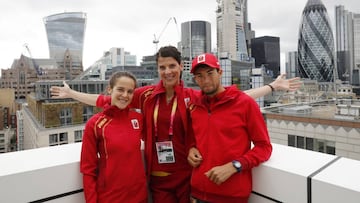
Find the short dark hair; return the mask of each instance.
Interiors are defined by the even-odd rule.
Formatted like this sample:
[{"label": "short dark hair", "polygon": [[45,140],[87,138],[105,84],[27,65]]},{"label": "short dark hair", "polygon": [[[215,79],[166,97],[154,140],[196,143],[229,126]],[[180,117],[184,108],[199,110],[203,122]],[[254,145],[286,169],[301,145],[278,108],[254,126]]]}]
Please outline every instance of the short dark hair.
[{"label": "short dark hair", "polygon": [[135,84],[135,89],[137,85],[137,81],[136,78],[132,73],[125,71],[118,71],[114,73],[113,73],[110,78],[109,81],[109,87],[112,88],[113,88],[115,84],[117,79],[123,77],[127,77],[133,80]]},{"label": "short dark hair", "polygon": [[156,60],[157,64],[158,62],[159,57],[171,57],[175,59],[180,65],[181,63],[181,54],[176,47],[172,46],[163,46],[165,47],[161,47],[156,54]]}]

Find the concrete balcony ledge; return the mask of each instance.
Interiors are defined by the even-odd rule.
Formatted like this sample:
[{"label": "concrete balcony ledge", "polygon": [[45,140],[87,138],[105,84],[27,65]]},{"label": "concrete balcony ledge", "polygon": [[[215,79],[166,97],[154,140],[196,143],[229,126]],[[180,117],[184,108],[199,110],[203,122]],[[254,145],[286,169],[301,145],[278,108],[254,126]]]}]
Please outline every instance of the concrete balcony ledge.
[{"label": "concrete balcony ledge", "polygon": [[81,143],[77,143],[53,147],[49,147],[2,154],[0,156],[0,202],[9,203],[22,203],[27,202],[31,203],[50,202],[74,203],[85,202],[83,197],[82,188],[82,176],[79,170],[79,166]]},{"label": "concrete balcony ledge", "polygon": [[250,202],[263,203],[273,202],[310,203],[319,203],[360,202],[360,161],[340,157],[307,150],[299,149],[282,145],[273,144],[273,153],[269,160],[253,170],[253,192]]},{"label": "concrete balcony ledge", "polygon": [[[271,159],[253,170],[253,191],[249,202],[254,203],[286,202],[297,203],[311,202],[318,203],[340,202],[355,203],[360,202],[360,162],[355,160],[294,148],[276,144],[273,144],[273,153]],[[79,161],[80,157],[81,143],[76,143],[53,147],[49,147],[10,153],[0,154],[0,202],[13,203],[34,202],[38,203],[43,202],[75,203],[84,202],[82,187],[82,176],[79,170]]]}]

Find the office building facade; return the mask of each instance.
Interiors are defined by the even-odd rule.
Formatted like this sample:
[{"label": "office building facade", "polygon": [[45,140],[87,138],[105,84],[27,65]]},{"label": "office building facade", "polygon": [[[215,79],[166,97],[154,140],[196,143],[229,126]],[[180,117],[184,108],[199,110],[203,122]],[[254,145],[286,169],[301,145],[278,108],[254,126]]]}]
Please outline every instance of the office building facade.
[{"label": "office building facade", "polygon": [[251,81],[252,69],[255,68],[254,65],[254,61],[246,61],[232,60],[228,58],[220,58],[219,61],[222,71],[221,83],[225,86],[235,85],[240,89],[242,90],[246,90],[251,89]]},{"label": "office building facade", "polygon": [[252,57],[255,58],[255,66],[258,67],[264,66],[267,74],[275,78],[276,76],[280,74],[280,41],[279,37],[265,36],[264,37],[252,38],[251,43]]},{"label": "office building facade", "polygon": [[226,56],[232,60],[236,60],[245,61],[249,59],[248,49],[246,39],[246,32],[245,27],[248,25],[247,20],[247,0],[217,0],[218,6],[216,13],[217,15],[217,42],[218,54],[221,56]]},{"label": "office building facade", "polygon": [[326,8],[325,7],[321,0],[308,0],[302,14],[301,24],[299,29],[298,46],[299,73],[302,78],[307,78],[321,82],[330,82],[334,80],[334,71],[335,67],[334,58],[334,41],[331,27]]},{"label": "office building facade", "polygon": [[[1,70],[1,76],[0,82],[1,88],[10,88],[15,90],[15,99],[25,99],[27,95],[34,91],[34,82],[41,80],[65,80],[67,73],[65,69],[61,68],[56,68],[58,67],[54,59],[35,59],[31,58],[21,55],[19,59],[15,59],[10,69],[5,69]],[[41,74],[39,74],[35,67],[41,70]]]},{"label": "office building facade", "polygon": [[200,54],[208,52],[208,53],[211,52],[211,25],[209,22],[203,21],[189,21],[181,24],[181,39],[182,53],[182,57],[186,60],[191,60],[196,56]]},{"label": "office building facade", "polygon": [[308,105],[297,104],[287,105],[279,105],[275,107],[270,107],[264,108],[262,112],[265,116],[270,138],[272,143],[280,144],[308,150],[316,151],[339,156],[346,157],[353,159],[360,160],[360,143],[359,141],[360,127],[359,117],[360,113],[359,103],[355,100],[344,100],[336,102],[329,100],[325,101],[318,101],[311,103],[307,103]]},{"label": "office building facade", "polygon": [[351,79],[352,71],[354,67],[354,41],[353,20],[352,13],[344,9],[344,6],[340,5],[335,7],[336,34],[336,43],[337,65],[338,75],[340,80],[345,81],[352,83]]},{"label": "office building facade", "polygon": [[58,64],[60,68],[66,69],[67,73],[66,79],[73,79],[75,74],[76,75],[81,73],[83,69],[82,60],[83,62],[83,52],[84,40],[86,24],[86,14],[81,12],[66,12],[64,13],[56,14],[48,16],[44,18],[44,22],[48,39],[49,53],[50,58],[55,59]]},{"label": "office building facade", "polygon": [[[51,81],[39,81],[34,84],[35,88],[34,92],[27,96],[26,101],[17,113],[18,117],[17,119],[18,128],[17,135],[19,150],[23,150],[43,147],[54,146],[82,141],[83,130],[85,124],[93,115],[102,109],[95,107],[86,105],[80,102],[69,99],[52,99],[49,90],[50,86],[60,86],[63,82],[60,80],[53,80]],[[76,91],[98,94],[103,93],[106,88],[108,81],[89,81],[73,80],[68,82],[69,86]]]},{"label": "office building facade", "polygon": [[286,55],[286,61],[285,66],[286,70],[286,74],[288,78],[291,78],[299,76],[298,71],[297,73],[298,67],[298,53],[295,51],[291,52],[288,52]]},{"label": "office building facade", "polygon": [[106,80],[105,72],[110,70],[114,67],[121,66],[123,67],[128,66],[136,66],[137,62],[137,58],[136,55],[131,55],[131,53],[124,50],[126,49],[118,47],[117,47],[113,47],[109,49],[110,50],[104,52],[103,56],[94,63],[75,79],[86,80]]},{"label": "office building facade", "polygon": [[352,81],[354,85],[360,86],[360,14],[355,14],[353,15],[354,35],[354,68],[352,72]]},{"label": "office building facade", "polygon": [[336,25],[336,42],[337,66],[339,77],[342,81],[345,81],[352,85],[360,86],[360,82],[360,45],[360,15],[349,11],[345,9],[343,5],[335,6],[336,15],[335,13]]}]

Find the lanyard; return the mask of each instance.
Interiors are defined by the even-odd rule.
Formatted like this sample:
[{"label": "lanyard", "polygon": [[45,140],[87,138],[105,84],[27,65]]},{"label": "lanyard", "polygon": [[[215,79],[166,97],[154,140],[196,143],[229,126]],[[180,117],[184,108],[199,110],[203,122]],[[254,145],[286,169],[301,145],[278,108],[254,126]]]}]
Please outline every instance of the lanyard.
[{"label": "lanyard", "polygon": [[[177,105],[177,97],[175,97],[174,100],[172,107],[170,118],[170,119],[169,133],[170,141],[173,135],[173,124],[176,111]],[[159,97],[157,97],[157,99],[155,107],[153,116],[154,120],[154,128],[156,140],[157,140],[158,132],[158,128],[157,124],[159,109]]]}]

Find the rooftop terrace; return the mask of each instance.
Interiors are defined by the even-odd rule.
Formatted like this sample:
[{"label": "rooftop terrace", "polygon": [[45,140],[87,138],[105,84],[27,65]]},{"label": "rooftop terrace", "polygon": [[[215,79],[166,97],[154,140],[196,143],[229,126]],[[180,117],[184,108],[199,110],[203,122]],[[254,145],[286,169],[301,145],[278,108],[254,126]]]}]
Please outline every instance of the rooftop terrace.
[{"label": "rooftop terrace", "polygon": [[[296,203],[302,203],[306,202],[311,203],[337,203],[341,202],[356,203],[360,202],[360,162],[355,160],[316,152],[299,149],[276,144],[273,144],[273,154],[269,160],[253,170],[253,191],[249,203],[287,202]],[[82,176],[79,170],[79,166],[81,143],[70,144],[2,154],[0,156],[0,196],[1,202],[21,203],[25,202],[38,203],[42,202],[71,203],[75,203],[84,202],[82,187]]]}]

